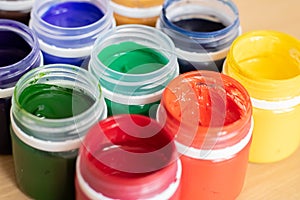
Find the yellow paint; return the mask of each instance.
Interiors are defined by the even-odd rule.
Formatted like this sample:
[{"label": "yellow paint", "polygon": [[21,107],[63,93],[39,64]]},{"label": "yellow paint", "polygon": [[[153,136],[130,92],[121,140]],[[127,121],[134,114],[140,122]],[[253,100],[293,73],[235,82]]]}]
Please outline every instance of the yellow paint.
[{"label": "yellow paint", "polygon": [[[254,31],[242,35],[233,42],[223,69],[224,73],[238,80],[248,91],[251,97],[260,100],[264,100],[268,102],[283,102],[300,96],[300,41],[297,39],[287,34],[273,31]],[[269,110],[260,108],[253,105],[254,128],[253,133],[253,139],[250,151],[250,162],[265,163],[279,161],[291,155],[300,145],[300,104],[289,108]]]}]

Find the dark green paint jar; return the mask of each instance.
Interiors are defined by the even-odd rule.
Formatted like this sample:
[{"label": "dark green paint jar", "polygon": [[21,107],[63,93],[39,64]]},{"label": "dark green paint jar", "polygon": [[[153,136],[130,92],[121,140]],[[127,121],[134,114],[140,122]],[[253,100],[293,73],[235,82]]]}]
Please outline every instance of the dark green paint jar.
[{"label": "dark green paint jar", "polygon": [[22,192],[34,199],[74,199],[74,184],[75,162],[77,157],[78,149],[82,140],[90,127],[100,120],[106,118],[107,110],[98,81],[87,71],[76,66],[61,64],[54,65],[46,65],[26,73],[17,83],[15,87],[12,99],[11,120],[11,132],[16,178],[18,186]]}]

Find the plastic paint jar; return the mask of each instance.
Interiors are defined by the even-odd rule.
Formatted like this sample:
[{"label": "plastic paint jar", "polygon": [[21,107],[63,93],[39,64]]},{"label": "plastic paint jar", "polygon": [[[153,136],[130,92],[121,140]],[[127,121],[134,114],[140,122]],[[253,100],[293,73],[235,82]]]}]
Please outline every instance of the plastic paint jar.
[{"label": "plastic paint jar", "polygon": [[30,25],[37,33],[46,64],[61,63],[72,64],[78,66],[83,65],[83,68],[89,62],[84,60],[89,58],[92,47],[99,33],[105,32],[115,26],[115,21],[113,17],[112,10],[107,0],[84,0],[80,1],[62,0],[64,1],[56,0],[45,0],[43,1],[36,1],[32,9]]},{"label": "plastic paint jar", "polygon": [[176,51],[180,68],[180,73],[182,73],[194,70],[204,70],[221,71],[222,69],[223,62],[228,52],[230,46],[233,40],[241,33],[238,9],[234,3],[230,0],[179,0],[177,1],[166,1],[164,5],[158,21],[156,27],[171,37],[176,47]]},{"label": "plastic paint jar", "polygon": [[137,199],[158,200],[179,200],[181,171],[181,163],[177,156],[177,152],[174,142],[173,137],[153,119],[140,115],[132,115],[124,114],[122,115],[117,115],[101,121],[90,129],[86,137],[81,146],[76,168],[76,199],[87,200]]},{"label": "plastic paint jar", "polygon": [[252,130],[252,121],[251,123],[252,108],[250,98],[247,92],[243,86],[232,78],[217,72],[200,70],[182,74],[169,83],[164,92],[162,98],[157,114],[157,120],[161,124],[170,132],[174,134],[177,149],[180,154],[183,169],[182,178],[181,199],[214,199],[231,200],[236,198],[242,189],[247,167],[249,150],[251,142]]},{"label": "plastic paint jar", "polygon": [[14,20],[21,22],[27,25],[29,25],[28,24],[30,17],[30,13],[34,0],[1,0],[0,3],[0,19],[2,18]]},{"label": "plastic paint jar", "polygon": [[94,45],[91,56],[91,60],[89,66],[89,70],[100,82],[107,106],[109,116],[117,114],[123,114],[127,113],[134,114],[151,115],[151,112],[155,116],[157,106],[159,103],[163,90],[168,83],[179,74],[179,69],[176,57],[174,53],[174,45],[170,39],[163,33],[153,27],[142,25],[121,25],[99,36]]},{"label": "plastic paint jar", "polygon": [[151,26],[155,26],[157,19],[159,16],[162,8],[163,0],[113,0],[110,2],[114,12],[114,16],[116,20],[117,25],[128,24],[141,24]]},{"label": "plastic paint jar", "polygon": [[250,94],[253,106],[254,125],[253,138],[253,142],[250,151],[250,161],[258,163],[267,163],[281,160],[292,154],[300,146],[300,126],[299,128],[300,114],[300,41],[287,34],[274,31],[255,31],[247,33],[241,36],[233,43],[224,66],[224,73],[234,78],[244,85]]},{"label": "plastic paint jar", "polygon": [[9,113],[11,106],[11,98],[13,91],[15,85],[21,76],[30,70],[39,66],[43,64],[43,62],[37,38],[33,31],[23,24],[19,22],[11,20],[1,19],[0,20],[0,88],[0,154],[11,154],[11,140],[9,132],[9,128],[10,120]]},{"label": "plastic paint jar", "polygon": [[14,160],[15,172],[18,188],[33,199],[74,199],[75,190],[74,186],[75,162],[81,142],[90,127],[95,124],[98,120],[106,118],[106,107],[97,80],[86,70],[72,65],[60,64],[42,66],[25,74],[17,83],[13,94],[11,114],[11,132]]}]

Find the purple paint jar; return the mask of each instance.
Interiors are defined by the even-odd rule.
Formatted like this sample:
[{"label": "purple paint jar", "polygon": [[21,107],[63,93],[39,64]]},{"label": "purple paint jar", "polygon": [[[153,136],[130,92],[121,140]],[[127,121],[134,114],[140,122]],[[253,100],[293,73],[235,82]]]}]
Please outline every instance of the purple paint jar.
[{"label": "purple paint jar", "polygon": [[0,19],[0,154],[11,154],[11,142],[10,138],[9,129],[10,122],[9,113],[11,105],[11,97],[16,83],[22,75],[34,68],[40,66],[43,62],[42,56],[40,52],[40,49],[37,38],[34,32],[27,26],[19,22],[11,20],[5,19]]},{"label": "purple paint jar", "polygon": [[30,23],[29,22],[31,28],[36,31],[44,58],[45,64],[64,63],[79,66],[87,66],[90,53],[95,40],[99,34],[108,30],[115,26],[115,22],[110,5],[107,0],[83,0],[79,1],[63,0],[44,0],[42,1],[35,1],[32,9]]}]

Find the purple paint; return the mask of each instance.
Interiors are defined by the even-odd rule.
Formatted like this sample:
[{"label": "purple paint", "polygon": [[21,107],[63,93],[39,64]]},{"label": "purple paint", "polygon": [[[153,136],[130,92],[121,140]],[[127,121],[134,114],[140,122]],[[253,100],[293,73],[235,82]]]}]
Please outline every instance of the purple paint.
[{"label": "purple paint", "polygon": [[87,2],[64,2],[66,3],[62,3],[56,4],[49,8],[41,17],[43,20],[53,25],[62,27],[73,28],[77,27],[86,26],[94,23],[101,19],[104,15],[104,14],[99,8],[92,4]]},{"label": "purple paint", "polygon": [[37,67],[41,65],[41,57],[40,50],[37,38],[34,32],[27,26],[19,22],[11,20],[4,19],[0,19],[0,90],[0,154],[11,154],[11,141],[9,132],[9,128],[10,122],[9,113],[11,106],[11,97],[13,88],[20,77],[30,70]]}]

